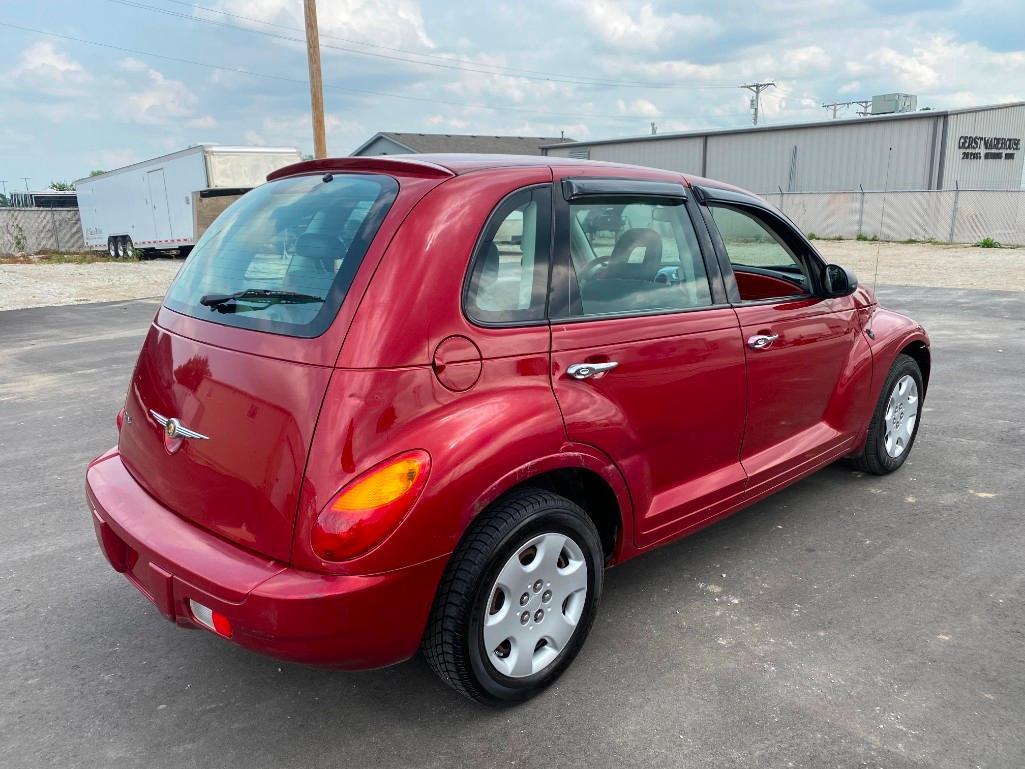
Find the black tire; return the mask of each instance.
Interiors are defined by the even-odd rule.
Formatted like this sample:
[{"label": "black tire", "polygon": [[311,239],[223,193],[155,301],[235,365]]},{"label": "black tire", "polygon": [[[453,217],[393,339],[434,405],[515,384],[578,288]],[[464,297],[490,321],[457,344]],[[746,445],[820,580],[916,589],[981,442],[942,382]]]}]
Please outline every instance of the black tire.
[{"label": "black tire", "polygon": [[[564,672],[585,642],[593,621],[602,590],[604,561],[600,538],[592,521],[580,507],[559,495],[539,489],[527,488],[512,493],[498,500],[475,520],[454,553],[441,582],[422,644],[423,652],[429,665],[444,682],[463,695],[489,706],[509,706],[525,701],[541,692]],[[570,537],[583,554],[587,569],[587,588],[583,609],[572,635],[557,657],[535,674],[520,678],[506,677],[490,662],[484,646],[483,624],[493,585],[503,567],[515,553],[533,538],[544,533],[558,533]]]},{"label": "black tire", "polygon": [[119,258],[126,259],[131,259],[135,257],[135,251],[133,243],[130,236],[123,236],[119,239],[118,250]]},{"label": "black tire", "polygon": [[118,239],[115,237],[108,237],[107,251],[110,258],[114,259],[118,258]]},{"label": "black tire", "polygon": [[[876,475],[884,475],[893,472],[901,467],[911,452],[920,425],[925,391],[921,371],[916,361],[908,355],[900,354],[896,359],[881,390],[869,427],[866,442],[860,454],[850,459],[856,469]],[[887,452],[885,445],[886,421],[886,411],[890,396],[897,382],[906,375],[912,378],[917,388],[917,413],[911,436],[901,454],[895,458]]]}]

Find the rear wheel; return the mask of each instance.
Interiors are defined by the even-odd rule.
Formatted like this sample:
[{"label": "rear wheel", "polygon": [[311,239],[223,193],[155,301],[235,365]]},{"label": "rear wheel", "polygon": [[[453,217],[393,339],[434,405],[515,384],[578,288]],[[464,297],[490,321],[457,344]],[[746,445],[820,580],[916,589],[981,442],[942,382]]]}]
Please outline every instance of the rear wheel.
[{"label": "rear wheel", "polygon": [[913,446],[919,426],[924,392],[924,385],[920,368],[915,360],[909,356],[900,354],[895,361],[883,387],[870,424],[865,445],[861,453],[853,459],[855,466],[864,471],[879,475],[887,474],[896,470],[905,462]]},{"label": "rear wheel", "polygon": [[109,237],[108,242],[107,249],[109,257],[113,259],[118,257],[118,239],[114,237]]},{"label": "rear wheel", "polygon": [[445,682],[467,697],[494,706],[515,704],[536,695],[558,678],[581,649],[593,621],[603,582],[603,554],[598,533],[586,513],[568,499],[540,489],[523,489],[500,500],[477,519],[454,553],[439,590],[422,646],[429,665]]}]

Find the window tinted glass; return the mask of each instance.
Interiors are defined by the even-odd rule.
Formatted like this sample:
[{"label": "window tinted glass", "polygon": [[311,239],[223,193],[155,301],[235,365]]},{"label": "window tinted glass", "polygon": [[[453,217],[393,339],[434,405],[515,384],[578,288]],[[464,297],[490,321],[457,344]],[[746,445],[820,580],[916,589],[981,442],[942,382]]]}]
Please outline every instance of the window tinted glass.
[{"label": "window tinted glass", "polygon": [[569,316],[597,316],[613,314],[680,310],[712,305],[708,280],[693,226],[685,206],[639,201],[625,201],[620,203],[575,202],[570,204],[569,240],[571,260],[577,287],[575,300],[570,301]]},{"label": "window tinted glass", "polygon": [[775,232],[752,213],[732,208],[714,206],[709,209],[719,232],[735,274],[742,299],[754,299],[808,293],[810,284],[804,267],[791,250]]},{"label": "window tinted glass", "polygon": [[252,190],[221,214],[201,237],[171,287],[164,301],[167,308],[205,320],[262,331],[308,337],[323,333],[332,321],[367,249],[397,192],[397,182],[386,176],[336,174],[328,181],[320,175],[291,178],[272,182]]},{"label": "window tinted glass", "polygon": [[466,301],[466,311],[471,318],[487,323],[529,322],[544,319],[547,287],[551,197],[550,187],[520,191],[506,198],[490,217],[475,255]]}]

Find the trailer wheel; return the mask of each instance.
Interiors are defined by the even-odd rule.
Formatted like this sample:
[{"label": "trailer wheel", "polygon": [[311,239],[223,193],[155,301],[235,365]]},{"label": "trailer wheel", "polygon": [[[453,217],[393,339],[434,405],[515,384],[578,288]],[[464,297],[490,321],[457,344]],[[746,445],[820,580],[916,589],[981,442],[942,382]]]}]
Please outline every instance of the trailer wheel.
[{"label": "trailer wheel", "polygon": [[135,255],[135,250],[131,238],[128,236],[124,236],[118,239],[117,249],[119,258],[126,259],[132,259]]},{"label": "trailer wheel", "polygon": [[108,237],[107,249],[109,257],[113,259],[118,258],[118,239],[114,237]]}]

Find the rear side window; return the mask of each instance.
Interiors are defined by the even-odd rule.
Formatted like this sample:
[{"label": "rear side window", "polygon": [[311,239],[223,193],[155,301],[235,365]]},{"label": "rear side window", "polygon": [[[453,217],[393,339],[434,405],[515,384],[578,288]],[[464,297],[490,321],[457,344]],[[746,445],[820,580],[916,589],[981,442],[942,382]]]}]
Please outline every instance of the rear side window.
[{"label": "rear side window", "polygon": [[204,320],[255,330],[302,337],[316,337],[327,329],[340,306],[362,260],[399,188],[394,179],[380,175],[339,174],[296,177],[275,181],[252,190],[221,214],[201,237],[171,287],[164,302],[169,309]]},{"label": "rear side window", "polygon": [[545,320],[551,228],[551,187],[539,187],[519,191],[505,198],[491,215],[476,249],[464,304],[466,313],[471,319],[484,324],[516,324]]}]

